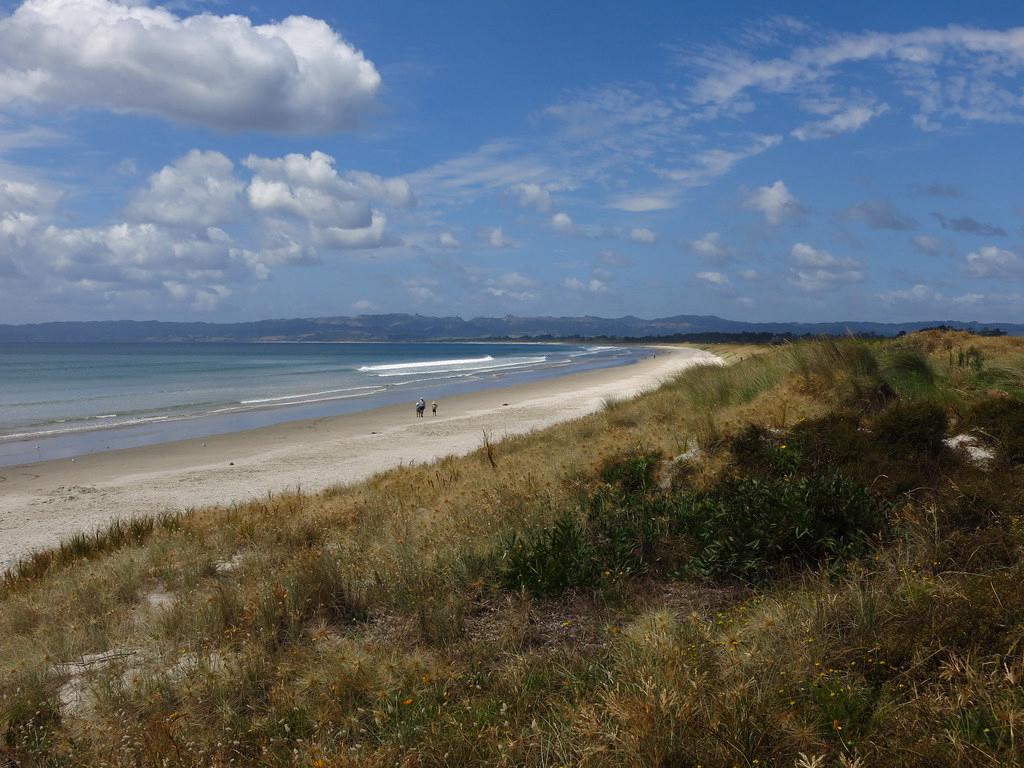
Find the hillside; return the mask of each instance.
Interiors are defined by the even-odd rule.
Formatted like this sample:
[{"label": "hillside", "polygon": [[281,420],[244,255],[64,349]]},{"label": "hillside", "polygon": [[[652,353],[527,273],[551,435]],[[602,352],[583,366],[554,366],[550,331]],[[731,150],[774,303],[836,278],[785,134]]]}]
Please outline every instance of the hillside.
[{"label": "hillside", "polygon": [[929,332],[884,341],[816,340],[764,350],[717,348],[732,364],[692,369],[636,401],[610,401],[601,413],[438,462],[390,471],[362,484],[315,495],[287,494],[232,507],[120,524],[21,562],[0,586],[0,727],[5,753],[20,766],[622,766],[981,766],[1021,764],[1024,666],[1024,340]]},{"label": "hillside", "polygon": [[630,316],[618,318],[582,317],[481,317],[465,320],[459,317],[434,317],[404,314],[266,320],[238,323],[131,321],[60,322],[22,325],[0,325],[0,342],[65,342],[232,341],[393,341],[556,338],[648,338],[672,336],[690,336],[712,333],[735,334],[844,335],[851,333],[890,336],[942,325],[973,331],[996,327],[1011,335],[1024,335],[1024,325],[948,321],[940,322],[884,323],[855,321],[822,323],[754,323],[729,320],[713,316],[683,315],[649,320]]}]

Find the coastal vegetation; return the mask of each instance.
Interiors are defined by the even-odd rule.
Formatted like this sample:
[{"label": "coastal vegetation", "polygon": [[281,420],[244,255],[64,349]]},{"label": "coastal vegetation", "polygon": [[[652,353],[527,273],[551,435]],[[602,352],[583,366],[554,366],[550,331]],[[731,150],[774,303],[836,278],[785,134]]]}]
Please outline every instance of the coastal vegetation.
[{"label": "coastal vegetation", "polygon": [[981,766],[1021,764],[1024,752],[1024,340],[928,330],[891,340],[821,339],[768,347],[714,347],[728,364],[693,368],[633,401],[607,401],[601,412],[539,432],[498,441],[486,434],[475,454],[384,472],[364,483],[311,494],[288,493],[234,506],[125,522],[23,559],[0,584],[0,754],[21,766],[721,766]]}]

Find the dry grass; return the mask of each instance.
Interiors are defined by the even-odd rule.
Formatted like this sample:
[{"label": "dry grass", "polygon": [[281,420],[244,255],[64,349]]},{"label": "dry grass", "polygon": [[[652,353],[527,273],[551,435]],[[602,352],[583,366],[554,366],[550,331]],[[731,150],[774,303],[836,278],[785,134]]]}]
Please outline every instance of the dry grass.
[{"label": "dry grass", "polygon": [[[1018,596],[1024,508],[1017,464],[986,473],[951,455],[929,462],[890,459],[870,428],[890,398],[939,401],[954,419],[991,391],[1019,397],[1024,350],[1021,341],[952,334],[917,334],[894,342],[805,342],[760,353],[736,350],[734,365],[693,370],[634,402],[609,402],[601,413],[534,434],[482,444],[474,454],[382,473],[366,483],[317,495],[287,494],[90,537],[19,565],[0,586],[0,730],[7,748],[23,766],[290,765],[786,765],[998,765],[1022,759],[1024,597]],[[637,575],[605,568],[598,585],[541,599],[500,587],[502,548],[511,536],[541,531],[567,513],[580,515],[605,486],[601,473],[615,457],[638,451],[671,459],[699,447],[673,494],[709,489],[732,472],[815,472],[823,457],[857,480],[879,462],[906,474],[871,486],[890,507],[893,534],[862,560],[789,572],[756,589],[734,581],[705,582],[666,573]],[[803,433],[828,446],[833,425],[820,417],[839,411],[859,421],[865,447],[852,458],[837,450],[799,454],[793,465],[770,458]],[[768,428],[768,464],[737,465],[734,440],[750,423]],[[73,674],[60,665],[110,649],[133,649],[131,656]],[[930,491],[903,492],[927,470]]]}]

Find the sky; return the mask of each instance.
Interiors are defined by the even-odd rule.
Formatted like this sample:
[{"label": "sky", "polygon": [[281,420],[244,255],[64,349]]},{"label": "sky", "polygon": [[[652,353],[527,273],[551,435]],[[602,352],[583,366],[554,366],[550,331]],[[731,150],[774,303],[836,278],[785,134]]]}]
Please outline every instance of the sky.
[{"label": "sky", "polygon": [[0,0],[0,323],[116,319],[224,321],[398,312],[432,315],[713,315],[749,321],[932,320],[1024,321],[1024,7],[1018,2],[713,3],[501,0],[249,3],[175,1],[165,4],[111,0]]}]

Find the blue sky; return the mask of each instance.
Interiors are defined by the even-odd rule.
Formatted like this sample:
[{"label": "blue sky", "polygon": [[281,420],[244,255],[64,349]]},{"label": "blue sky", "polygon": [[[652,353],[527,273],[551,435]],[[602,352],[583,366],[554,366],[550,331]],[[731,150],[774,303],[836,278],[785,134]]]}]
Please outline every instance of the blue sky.
[{"label": "blue sky", "polygon": [[0,1],[0,322],[124,318],[230,320],[357,313],[670,315],[695,312],[748,320],[921,319],[1024,321],[1024,194],[1020,190],[1024,107],[1024,12],[1014,3],[860,3],[822,10],[822,4],[551,2],[202,3],[185,0],[163,5],[92,0]]}]

